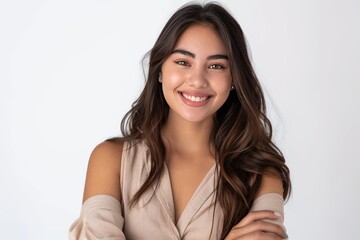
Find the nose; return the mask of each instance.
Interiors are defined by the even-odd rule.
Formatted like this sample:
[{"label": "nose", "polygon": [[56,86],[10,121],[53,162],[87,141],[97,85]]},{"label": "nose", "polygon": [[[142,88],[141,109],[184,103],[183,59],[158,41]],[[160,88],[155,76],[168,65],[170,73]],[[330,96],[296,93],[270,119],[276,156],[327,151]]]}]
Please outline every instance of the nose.
[{"label": "nose", "polygon": [[204,88],[208,86],[208,81],[206,75],[206,71],[205,71],[200,67],[194,67],[189,77],[188,81],[190,86],[191,86],[195,88]]}]

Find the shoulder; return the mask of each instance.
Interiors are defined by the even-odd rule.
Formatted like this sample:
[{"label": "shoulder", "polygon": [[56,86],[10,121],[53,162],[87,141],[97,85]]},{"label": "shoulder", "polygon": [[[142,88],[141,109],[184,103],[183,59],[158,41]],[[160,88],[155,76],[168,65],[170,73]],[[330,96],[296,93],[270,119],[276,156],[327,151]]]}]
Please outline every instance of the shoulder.
[{"label": "shoulder", "polygon": [[283,191],[284,193],[281,177],[277,170],[276,170],[272,168],[268,168],[264,173],[262,177],[262,180],[261,185],[257,194],[257,198],[258,197],[261,195],[268,193],[277,193],[283,196]]},{"label": "shoulder", "polygon": [[112,140],[107,140],[97,145],[93,150],[90,156],[90,162],[100,162],[98,163],[111,162],[118,163],[121,157],[124,142],[118,139],[110,139]]},{"label": "shoulder", "polygon": [[89,159],[86,177],[83,201],[92,196],[100,194],[105,194],[110,195],[120,200],[120,175],[121,159],[123,146],[123,142],[118,139],[114,139],[105,141],[97,145],[93,150],[91,154]]}]

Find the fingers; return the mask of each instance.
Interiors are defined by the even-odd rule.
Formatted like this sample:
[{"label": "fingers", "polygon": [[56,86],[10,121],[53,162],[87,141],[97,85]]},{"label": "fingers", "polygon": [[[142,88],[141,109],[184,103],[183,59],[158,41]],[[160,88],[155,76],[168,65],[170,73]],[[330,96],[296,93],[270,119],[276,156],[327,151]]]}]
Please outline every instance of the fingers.
[{"label": "fingers", "polygon": [[[276,224],[263,221],[259,220],[252,223],[244,227],[237,228],[233,228],[232,231],[235,237],[236,236],[243,236],[255,234],[260,235],[263,237],[266,236],[272,236],[268,238],[271,239],[281,239],[286,238],[286,235],[282,227]],[[253,238],[256,239],[258,238]]]},{"label": "fingers", "polygon": [[262,210],[264,211],[256,211],[250,212],[236,225],[232,229],[225,240],[245,240],[249,239],[253,240],[257,239],[258,240],[271,240],[286,239],[287,235],[284,230],[280,225],[266,221],[269,220],[274,220],[282,216],[272,211]]},{"label": "fingers", "polygon": [[261,220],[270,219],[268,220],[275,219],[276,219],[280,216],[272,211],[264,210],[261,211],[255,211],[251,212],[244,217],[238,224],[233,227],[236,228],[237,228],[245,226],[251,223],[256,221]]},{"label": "fingers", "polygon": [[232,235],[232,233],[231,233],[227,236],[226,240],[284,240],[284,238],[276,235],[259,231],[255,232],[252,232],[245,235],[239,236]]}]

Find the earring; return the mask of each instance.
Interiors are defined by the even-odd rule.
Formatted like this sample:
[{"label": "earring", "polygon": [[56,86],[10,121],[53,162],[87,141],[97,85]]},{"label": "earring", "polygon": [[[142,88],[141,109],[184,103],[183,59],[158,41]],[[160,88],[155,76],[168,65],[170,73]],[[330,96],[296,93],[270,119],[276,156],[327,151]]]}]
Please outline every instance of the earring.
[{"label": "earring", "polygon": [[231,90],[234,90],[235,88],[235,86],[233,85],[231,85]]},{"label": "earring", "polygon": [[162,75],[160,71],[159,73],[158,80],[161,84],[162,82]]}]

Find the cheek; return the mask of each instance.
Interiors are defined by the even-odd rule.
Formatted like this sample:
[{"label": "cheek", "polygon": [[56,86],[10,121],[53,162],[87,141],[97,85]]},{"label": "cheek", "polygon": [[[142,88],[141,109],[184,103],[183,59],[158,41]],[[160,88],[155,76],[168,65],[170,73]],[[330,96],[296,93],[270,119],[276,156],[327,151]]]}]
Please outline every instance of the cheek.
[{"label": "cheek", "polygon": [[182,77],[178,74],[175,72],[168,72],[163,75],[163,84],[169,86],[174,86],[179,85],[182,81]]},{"label": "cheek", "polygon": [[171,103],[174,96],[174,93],[179,85],[181,85],[181,77],[174,71],[170,69],[166,66],[163,66],[162,71],[162,89],[165,99],[170,106],[171,104],[169,103]]},{"label": "cheek", "polygon": [[168,96],[173,95],[173,94],[181,83],[179,76],[176,76],[178,75],[172,73],[172,74],[163,75],[163,80],[162,85],[163,93],[166,99]]},{"label": "cheek", "polygon": [[216,88],[217,93],[221,95],[228,95],[231,87],[231,78],[229,77],[224,77],[220,79],[215,79],[217,80],[213,82],[212,86],[215,91]]},{"label": "cheek", "polygon": [[163,68],[162,69],[162,79],[163,89],[170,90],[170,89],[174,90],[174,89],[182,84],[184,80],[184,75],[180,72],[177,70],[172,68],[167,65],[164,64]]}]

